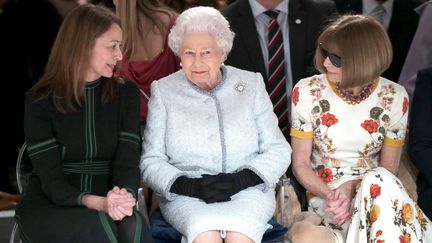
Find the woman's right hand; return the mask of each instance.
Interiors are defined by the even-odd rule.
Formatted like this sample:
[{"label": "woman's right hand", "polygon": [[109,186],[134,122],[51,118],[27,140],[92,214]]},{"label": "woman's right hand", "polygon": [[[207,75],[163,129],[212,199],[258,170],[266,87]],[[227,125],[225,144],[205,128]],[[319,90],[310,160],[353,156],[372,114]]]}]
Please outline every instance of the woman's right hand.
[{"label": "woman's right hand", "polygon": [[135,199],[132,194],[128,192],[124,189],[120,189],[120,188],[116,186],[108,192],[106,198],[105,203],[104,210],[113,220],[117,221],[122,219],[127,216],[131,216],[133,212],[133,208],[136,204]]},{"label": "woman's right hand", "polygon": [[359,182],[357,179],[352,181],[348,181],[344,183],[327,195],[326,202],[327,206],[326,211],[333,213],[333,220],[340,225],[344,223],[344,222],[351,217],[351,209],[352,199],[356,189],[356,187]]}]

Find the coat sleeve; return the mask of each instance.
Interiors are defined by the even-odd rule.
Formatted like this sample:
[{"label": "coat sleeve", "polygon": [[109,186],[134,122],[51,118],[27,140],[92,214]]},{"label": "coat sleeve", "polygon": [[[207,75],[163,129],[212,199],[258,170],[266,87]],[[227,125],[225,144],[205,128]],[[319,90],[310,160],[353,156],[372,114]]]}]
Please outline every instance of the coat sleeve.
[{"label": "coat sleeve", "polygon": [[140,145],[141,141],[140,136],[139,120],[140,108],[140,102],[139,91],[136,85],[129,81],[127,81],[121,88],[119,95],[120,104],[119,111],[120,119],[118,141],[117,149],[116,149],[112,164],[113,174],[113,185],[121,188],[125,188],[136,197],[140,179],[139,160],[140,162]]},{"label": "coat sleeve", "polygon": [[152,188],[156,192],[160,194],[168,200],[172,200],[175,198],[175,194],[169,192],[170,189],[174,181],[180,176],[185,174],[169,163],[169,159],[166,153],[166,146],[165,142],[166,132],[167,114],[158,81],[154,81],[151,86],[151,97],[149,101],[149,110],[147,118],[146,128],[144,132],[143,153],[140,166],[144,182]]},{"label": "coat sleeve", "polygon": [[255,75],[256,88],[254,102],[254,118],[258,131],[258,142],[259,150],[255,157],[246,165],[238,169],[249,169],[256,173],[265,183],[264,192],[274,187],[279,179],[286,171],[291,162],[291,148],[278,126],[278,119],[273,111],[273,106],[264,86],[264,82],[262,77],[258,72]]},{"label": "coat sleeve", "polygon": [[31,93],[26,96],[25,109],[24,126],[25,138],[28,145],[27,151],[34,169],[35,173],[39,179],[41,184],[41,188],[44,193],[54,204],[62,206],[75,206],[82,205],[81,198],[87,192],[82,192],[77,188],[71,185],[63,172],[60,148],[55,136],[52,119],[54,110],[50,108],[48,99],[38,100],[37,101]]}]

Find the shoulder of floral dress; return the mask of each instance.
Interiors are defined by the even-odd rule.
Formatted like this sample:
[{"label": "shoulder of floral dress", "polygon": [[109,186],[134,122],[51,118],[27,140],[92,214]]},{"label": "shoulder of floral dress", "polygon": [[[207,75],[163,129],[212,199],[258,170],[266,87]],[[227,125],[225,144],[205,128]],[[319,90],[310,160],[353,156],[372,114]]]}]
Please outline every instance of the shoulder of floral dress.
[{"label": "shoulder of floral dress", "polygon": [[308,97],[312,98],[313,93],[317,91],[321,91],[325,89],[328,87],[328,83],[326,80],[325,75],[321,74],[317,74],[319,75],[315,75],[301,79],[293,88],[292,92],[294,97],[295,96],[299,94],[304,98],[301,99]]},{"label": "shoulder of floral dress", "polygon": [[324,74],[317,74],[312,76],[311,76],[301,79],[297,83],[294,87],[294,88],[298,87],[299,88],[310,88],[315,85],[322,85],[322,84],[326,85],[326,79]]},{"label": "shoulder of floral dress", "polygon": [[379,81],[381,84],[381,86],[385,86],[384,85],[388,86],[392,86],[396,92],[396,93],[407,94],[405,87],[395,82],[383,77],[381,77],[380,76]]}]

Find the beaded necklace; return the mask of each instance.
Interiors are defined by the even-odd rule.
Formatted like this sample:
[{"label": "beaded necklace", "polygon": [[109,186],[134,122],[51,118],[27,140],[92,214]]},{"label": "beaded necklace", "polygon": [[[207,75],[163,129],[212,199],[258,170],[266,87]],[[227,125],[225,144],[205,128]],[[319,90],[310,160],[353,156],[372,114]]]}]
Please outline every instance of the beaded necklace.
[{"label": "beaded necklace", "polygon": [[347,103],[353,105],[358,104],[370,96],[374,88],[375,80],[364,87],[362,89],[358,95],[355,95],[350,91],[345,90],[340,88],[340,84],[336,82],[336,90],[339,96]]}]

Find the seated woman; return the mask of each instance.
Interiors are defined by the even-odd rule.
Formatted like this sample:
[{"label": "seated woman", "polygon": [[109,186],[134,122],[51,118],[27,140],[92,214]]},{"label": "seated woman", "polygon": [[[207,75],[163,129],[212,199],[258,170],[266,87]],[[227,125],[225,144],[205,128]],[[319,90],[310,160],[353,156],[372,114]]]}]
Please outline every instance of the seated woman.
[{"label": "seated woman", "polygon": [[416,86],[413,97],[412,108],[410,115],[409,152],[412,160],[419,170],[417,181],[418,203],[430,219],[432,216],[432,130],[428,128],[432,123],[432,66],[419,71],[417,77]]},{"label": "seated woman", "polygon": [[379,76],[389,65],[392,58],[391,44],[386,32],[378,22],[370,17],[359,15],[347,15],[340,17],[329,25],[320,35],[315,55],[315,65],[322,74],[303,79],[293,88],[292,111],[292,124],[293,170],[300,183],[307,189],[309,209],[314,211],[323,217],[325,225],[332,229],[338,242],[424,242],[432,242],[432,225],[415,203],[407,194],[399,180],[395,177],[398,167],[406,130],[408,113],[408,97],[404,87]]},{"label": "seated woman", "polygon": [[139,91],[134,83],[113,77],[116,63],[123,58],[119,46],[122,40],[122,32],[119,19],[107,9],[89,4],[78,7],[67,16],[60,29],[51,52],[45,73],[38,83],[28,93],[26,99],[24,127],[29,156],[34,167],[34,171],[24,192],[22,200],[16,209],[16,219],[18,223],[21,239],[26,242],[153,242],[140,212],[135,210],[136,193],[138,189],[140,178],[139,164],[140,154],[139,115]]},{"label": "seated woman", "polygon": [[240,70],[223,64],[232,46],[234,34],[230,31],[228,22],[216,9],[209,7],[195,7],[187,10],[179,16],[169,35],[169,47],[181,58],[182,70],[152,83],[146,129],[144,133],[144,153],[140,162],[144,180],[159,196],[159,203],[164,219],[183,235],[183,242],[222,242],[222,238],[227,242],[260,242],[275,209],[275,185],[290,163],[291,149],[278,127],[278,120],[273,111],[272,104],[266,90],[261,74]]},{"label": "seated woman", "polygon": [[141,123],[141,129],[144,130],[148,107],[148,102],[150,95],[150,86],[153,81],[164,77],[179,70],[179,66],[180,60],[171,50],[168,46],[168,34],[175,21],[177,14],[157,0],[138,0],[118,1],[114,1],[116,8],[116,12],[121,21],[124,32],[123,55],[123,59],[121,62],[120,76],[131,81],[134,81],[140,89],[141,109],[140,115]]}]

